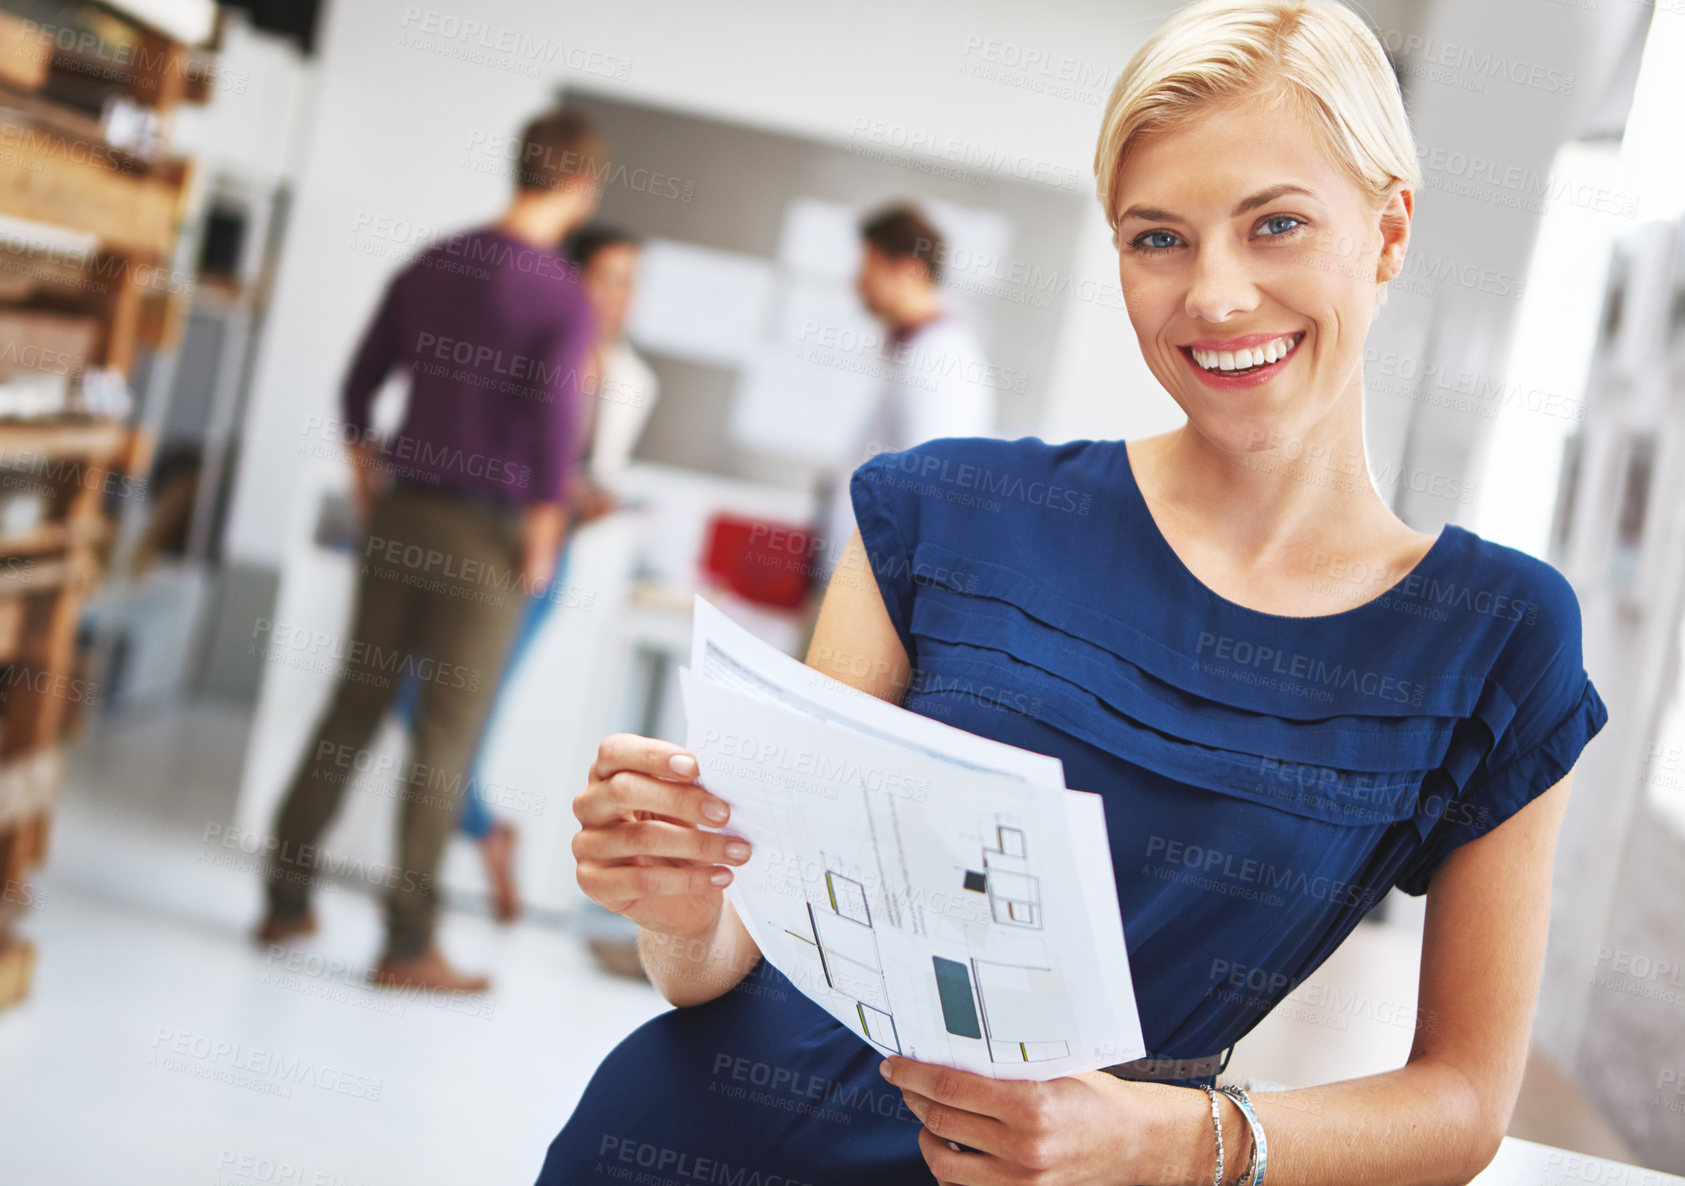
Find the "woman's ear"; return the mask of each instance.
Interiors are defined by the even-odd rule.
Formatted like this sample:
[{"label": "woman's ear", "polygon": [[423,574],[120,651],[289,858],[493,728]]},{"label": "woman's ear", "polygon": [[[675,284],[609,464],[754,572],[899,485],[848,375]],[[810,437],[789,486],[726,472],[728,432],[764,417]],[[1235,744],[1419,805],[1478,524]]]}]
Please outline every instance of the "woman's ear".
[{"label": "woman's ear", "polygon": [[1410,225],[1413,213],[1413,192],[1403,181],[1396,181],[1379,215],[1379,228],[1381,236],[1381,247],[1376,279],[1378,283],[1387,283],[1401,273],[1410,235]]}]

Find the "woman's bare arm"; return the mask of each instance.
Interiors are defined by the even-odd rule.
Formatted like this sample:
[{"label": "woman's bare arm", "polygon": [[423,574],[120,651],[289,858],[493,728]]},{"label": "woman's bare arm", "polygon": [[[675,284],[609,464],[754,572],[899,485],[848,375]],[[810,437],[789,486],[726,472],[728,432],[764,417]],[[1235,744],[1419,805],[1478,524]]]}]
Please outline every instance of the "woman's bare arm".
[{"label": "woman's bare arm", "polygon": [[753,969],[761,954],[728,899],[712,933],[697,939],[687,939],[640,928],[638,940],[639,955],[652,984],[670,1004],[681,1007],[705,1003],[731,990]]},{"label": "woman's bare arm", "polygon": [[[1544,959],[1554,855],[1573,772],[1491,832],[1456,849],[1436,872],[1429,886],[1415,1037],[1406,1066],[1394,1071],[1310,1088],[1252,1095],[1269,1143],[1268,1181],[1273,1186],[1422,1186],[1466,1183],[1493,1159],[1507,1128],[1519,1091]],[[1200,1093],[1185,1093],[1181,1119],[1164,1139],[1177,1165],[1163,1180],[1210,1182],[1212,1137],[1208,1100]],[[1241,1136],[1238,1165],[1250,1156],[1250,1140],[1237,1108],[1225,1106],[1225,1134]]]},{"label": "woman's bare arm", "polygon": [[[809,666],[860,691],[899,704],[910,681],[910,663],[886,609],[857,530],[849,540],[827,586],[805,661]],[[640,929],[639,952],[653,984],[671,1004],[681,1006],[699,1004],[717,997],[739,984],[761,957],[758,949],[728,899],[714,929],[704,936],[688,939]],[[699,781],[706,787],[707,771],[702,769]]]},{"label": "woman's bare arm", "polygon": [[805,660],[806,664],[860,691],[900,705],[911,680],[910,662],[889,615],[857,529],[851,536],[831,576]]}]

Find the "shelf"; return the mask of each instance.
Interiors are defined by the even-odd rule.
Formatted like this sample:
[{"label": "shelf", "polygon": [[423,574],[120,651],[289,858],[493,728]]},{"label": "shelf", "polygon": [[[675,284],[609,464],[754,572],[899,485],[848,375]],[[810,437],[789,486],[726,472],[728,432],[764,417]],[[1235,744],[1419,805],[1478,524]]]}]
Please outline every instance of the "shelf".
[{"label": "shelf", "polygon": [[69,583],[77,568],[73,561],[53,559],[44,561],[33,561],[22,567],[0,567],[0,599],[31,595],[59,588]]},{"label": "shelf", "polygon": [[41,86],[47,79],[52,55],[51,46],[43,42],[41,38],[30,36],[29,22],[9,13],[0,12],[0,81],[25,91],[33,90]]},{"label": "shelf", "polygon": [[56,800],[63,771],[63,759],[60,747],[54,743],[35,752],[0,762],[0,829],[9,830],[26,820],[51,810]]},{"label": "shelf", "polygon": [[28,531],[9,536],[0,535],[0,558],[11,556],[32,556],[47,552],[56,552],[80,545],[98,545],[110,537],[111,525],[101,518],[86,521],[47,523]]},{"label": "shelf", "polygon": [[0,420],[0,463],[25,454],[30,458],[53,459],[75,457],[106,458],[125,450],[131,429],[125,422],[101,418],[86,417],[82,418],[57,418],[46,421],[20,420]]},{"label": "shelf", "polygon": [[[8,248],[0,262],[0,339],[10,348],[8,369],[27,376],[25,350],[35,350],[33,369],[53,375],[110,367],[134,381],[136,345],[167,348],[178,340],[191,294],[172,268],[187,267],[181,233],[195,186],[195,162],[168,154],[169,117],[178,104],[208,98],[207,57],[184,44],[204,45],[220,28],[213,0],[96,0],[96,8],[64,9],[58,17],[89,33],[68,40],[0,12],[0,218]],[[101,576],[101,554],[116,532],[102,513],[115,492],[113,476],[132,478],[149,464],[153,434],[108,417],[61,415],[0,420],[0,477],[21,500],[11,522],[28,528],[0,537],[0,662],[5,663],[0,724],[0,925],[0,1009],[25,997],[33,971],[34,947],[13,933],[28,869],[41,863],[63,772],[63,744],[99,691],[87,679],[86,652],[77,645],[85,598]],[[98,114],[114,103],[131,116],[137,152],[114,147]]]},{"label": "shelf", "polygon": [[0,369],[16,374],[45,373],[64,376],[79,374],[91,364],[101,336],[102,326],[93,315],[47,307],[0,304]]},{"label": "shelf", "polygon": [[32,977],[35,958],[35,946],[28,941],[0,934],[0,1010],[27,997]]},{"label": "shelf", "polygon": [[102,0],[103,6],[133,23],[188,45],[199,45],[210,39],[215,31],[216,7],[212,0]]},{"label": "shelf", "polygon": [[7,122],[19,127],[31,126],[82,142],[103,147],[118,160],[144,169],[146,162],[133,158],[106,144],[104,128],[97,119],[54,102],[44,95],[0,81],[0,112],[5,114]]},{"label": "shelf", "polygon": [[[0,110],[0,140],[7,142],[7,151],[0,154],[0,193],[4,193],[6,215],[93,233],[107,250],[154,262],[169,259],[188,196],[191,162],[174,159],[147,165],[112,149],[101,140],[56,127],[39,118],[18,118],[18,110]],[[41,100],[27,95],[30,104],[43,105]]]}]

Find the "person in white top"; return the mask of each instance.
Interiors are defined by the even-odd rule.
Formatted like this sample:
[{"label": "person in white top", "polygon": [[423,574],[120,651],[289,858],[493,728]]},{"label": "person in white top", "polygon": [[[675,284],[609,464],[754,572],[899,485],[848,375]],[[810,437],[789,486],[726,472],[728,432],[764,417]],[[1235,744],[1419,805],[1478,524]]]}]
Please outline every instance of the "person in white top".
[{"label": "person in white top", "polygon": [[868,216],[861,225],[863,249],[855,286],[864,306],[886,329],[885,381],[864,430],[823,492],[822,545],[815,549],[823,579],[832,569],[856,526],[848,487],[853,469],[878,452],[897,452],[934,438],[995,435],[998,411],[994,374],[974,333],[945,309],[939,274],[946,251],[942,234],[916,206],[895,203]]},{"label": "person in white top", "polygon": [[[657,375],[625,339],[624,332],[633,297],[640,255],[640,241],[629,232],[595,224],[579,232],[568,246],[568,255],[578,269],[596,315],[599,335],[585,389],[596,396],[590,402],[592,420],[580,435],[591,442],[580,471],[576,497],[576,524],[588,522],[625,505],[619,482],[659,395]],[[587,900],[578,927],[598,965],[611,973],[635,979],[645,978],[636,948],[637,926]]]},{"label": "person in white top", "polygon": [[568,257],[574,262],[597,317],[598,338],[586,387],[596,397],[589,402],[587,432],[580,437],[589,441],[579,505],[581,523],[597,517],[617,505],[616,487],[660,393],[656,374],[623,336],[633,296],[640,256],[640,239],[618,228],[594,225],[582,229],[568,245]]}]

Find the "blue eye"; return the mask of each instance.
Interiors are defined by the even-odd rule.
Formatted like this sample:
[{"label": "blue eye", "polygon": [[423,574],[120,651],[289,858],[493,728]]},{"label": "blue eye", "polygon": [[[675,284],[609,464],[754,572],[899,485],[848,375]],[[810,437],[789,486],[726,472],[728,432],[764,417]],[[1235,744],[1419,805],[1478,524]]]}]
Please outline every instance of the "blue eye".
[{"label": "blue eye", "polygon": [[1177,237],[1167,231],[1161,230],[1155,230],[1146,232],[1132,240],[1129,245],[1130,249],[1138,254],[1149,255],[1159,254],[1171,249],[1170,245],[1150,245],[1145,241],[1161,236],[1172,239]]},{"label": "blue eye", "polygon": [[[1169,231],[1160,229],[1144,232],[1128,243],[1129,250],[1139,255],[1148,256],[1161,254],[1171,250],[1179,241],[1178,237]],[[1274,215],[1266,217],[1259,225],[1264,238],[1278,238],[1290,236],[1307,225],[1303,219],[1292,215]],[[1152,242],[1161,238],[1170,242]]]}]

